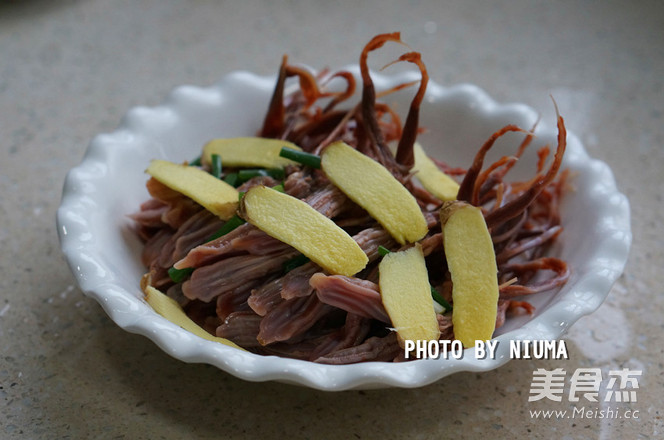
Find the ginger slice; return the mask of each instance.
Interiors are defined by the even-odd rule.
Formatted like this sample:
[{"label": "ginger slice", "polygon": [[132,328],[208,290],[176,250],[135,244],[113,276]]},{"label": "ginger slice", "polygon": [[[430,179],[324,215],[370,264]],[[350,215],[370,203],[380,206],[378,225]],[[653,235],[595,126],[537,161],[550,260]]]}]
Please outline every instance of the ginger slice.
[{"label": "ginger slice", "polygon": [[461,341],[464,347],[473,347],[476,340],[485,341],[491,339],[495,328],[499,292],[498,288],[497,267],[492,240],[480,209],[464,202],[452,201],[444,204],[440,211],[441,223],[443,230],[443,242],[445,254],[452,281],[453,310],[452,315],[455,338]]},{"label": "ginger slice", "polygon": [[425,236],[428,231],[427,224],[421,210],[412,194],[382,165],[343,142],[339,141],[329,145],[322,152],[321,166],[328,178],[352,200],[363,208],[391,234],[393,238],[401,244],[416,242]]},{"label": "ginger slice", "polygon": [[352,276],[364,268],[369,259],[352,237],[332,221],[303,201],[289,195],[264,186],[256,186],[249,189],[242,199],[240,210],[241,214],[247,221],[274,238],[290,245],[330,273],[348,276]]},{"label": "ginger slice", "polygon": [[239,137],[237,138],[215,139],[207,143],[203,148],[202,161],[205,163],[211,163],[211,158],[212,154],[218,154],[222,160],[223,166],[236,167],[282,168],[288,165],[298,164],[294,161],[278,156],[282,147],[287,147],[301,152],[301,148],[291,142],[282,140],[257,137]]},{"label": "ginger slice", "polygon": [[443,201],[455,200],[459,189],[459,184],[453,179],[439,169],[432,159],[428,157],[421,145],[415,142],[414,149],[414,155],[415,163],[412,170],[417,172],[415,176],[425,189],[437,198]]},{"label": "ginger slice", "polygon": [[428,274],[421,245],[418,243],[405,251],[392,252],[384,256],[379,265],[379,284],[382,302],[397,333],[399,343],[403,348],[405,340],[420,341],[438,340],[440,332],[430,288]]},{"label": "ginger slice", "polygon": [[234,187],[198,168],[162,160],[152,160],[146,172],[166,186],[189,197],[222,219],[227,220],[234,216],[238,205],[238,192]]},{"label": "ginger slice", "polygon": [[144,289],[145,298],[148,304],[159,314],[166,319],[195,335],[210,341],[217,342],[239,349],[244,350],[228,339],[213,336],[198,325],[187,316],[184,311],[176,301],[164,294],[154,287],[147,285]]}]

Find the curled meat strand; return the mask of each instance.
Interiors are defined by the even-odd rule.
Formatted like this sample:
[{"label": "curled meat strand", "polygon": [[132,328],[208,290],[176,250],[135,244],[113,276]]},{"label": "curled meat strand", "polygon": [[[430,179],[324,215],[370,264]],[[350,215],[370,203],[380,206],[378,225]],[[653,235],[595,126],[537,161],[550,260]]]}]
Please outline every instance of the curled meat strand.
[{"label": "curled meat strand", "polygon": [[513,313],[517,313],[521,310],[528,314],[532,314],[536,308],[526,301],[521,301],[505,299],[500,299],[498,302],[498,308],[496,320],[496,329],[501,327],[505,322],[508,314]]},{"label": "curled meat strand", "polygon": [[544,244],[553,240],[562,232],[562,227],[558,225],[559,226],[554,226],[543,232],[533,237],[529,237],[518,242],[517,242],[505,249],[496,256],[496,260],[498,264],[506,262],[512,258],[530,249],[544,245]]},{"label": "curled meat strand", "polygon": [[[479,175],[473,189],[471,200],[475,201],[477,205],[482,204],[480,194],[482,194],[487,182],[494,184],[497,182],[488,182],[493,174],[495,170],[502,168],[503,169],[508,169],[519,160],[517,156],[505,156],[492,164],[484,171]],[[496,196],[496,206],[500,206],[502,200]],[[486,189],[483,193],[487,193]]]},{"label": "curled meat strand", "polygon": [[[507,162],[503,167],[490,174],[480,189],[479,194],[480,198],[490,190],[495,185],[502,182],[507,173],[509,172],[522,156],[534,138],[534,131],[539,123],[539,119],[535,121],[535,122],[520,145],[517,151],[513,156],[516,160]],[[495,205],[500,207],[500,204]],[[538,170],[538,172],[542,170]]]},{"label": "curled meat strand", "polygon": [[419,53],[415,52],[409,52],[401,56],[397,61],[407,61],[416,64],[421,73],[420,87],[411,103],[404,127],[402,135],[397,148],[396,157],[397,162],[409,169],[414,165],[414,144],[418,135],[420,106],[424,98],[429,78],[428,73]]},{"label": "curled meat strand", "polygon": [[485,216],[485,220],[489,229],[503,223],[508,220],[517,216],[533,202],[544,189],[548,185],[554,180],[560,168],[566,147],[566,130],[563,118],[560,115],[557,106],[554,102],[557,117],[558,135],[557,140],[558,144],[554,158],[547,173],[543,175],[538,175],[534,183],[525,191],[516,198],[493,210]]},{"label": "curled meat strand", "polygon": [[522,214],[518,217],[511,220],[507,222],[497,231],[493,231],[492,236],[492,240],[496,248],[498,244],[506,245],[515,238],[518,233],[522,230],[523,226],[528,219],[528,213],[525,209]]},{"label": "curled meat strand", "polygon": [[260,132],[260,136],[274,138],[278,138],[282,136],[285,130],[286,124],[285,117],[286,111],[284,103],[284,93],[286,78],[294,76],[299,76],[301,94],[304,98],[304,105],[305,109],[311,106],[321,95],[316,78],[307,70],[300,67],[294,66],[288,64],[288,57],[284,54],[280,67],[274,91]]},{"label": "curled meat strand", "polygon": [[285,122],[284,117],[285,113],[284,100],[284,90],[287,73],[286,72],[288,57],[284,54],[280,67],[274,91],[265,116],[262,128],[260,132],[260,136],[267,137],[279,137],[284,130]]},{"label": "curled meat strand", "polygon": [[515,125],[508,125],[493,133],[487,141],[482,146],[476,155],[470,167],[467,171],[457,193],[457,200],[463,201],[477,206],[480,200],[473,200],[473,195],[478,193],[474,190],[484,162],[485,156],[499,138],[509,132],[524,132],[523,129]]},{"label": "curled meat strand", "polygon": [[500,266],[501,273],[513,273],[517,278],[524,274],[530,273],[543,270],[549,270],[555,273],[553,277],[527,285],[511,284],[500,289],[500,299],[509,299],[520,296],[546,291],[563,285],[569,279],[571,272],[566,262],[560,259],[552,257],[543,257],[535,260],[522,263],[511,263]]},{"label": "curled meat strand", "polygon": [[328,96],[332,95],[333,97],[327,105],[323,108],[323,113],[326,113],[330,111],[340,103],[345,101],[352,97],[355,92],[356,88],[356,83],[355,78],[350,72],[346,71],[338,71],[329,77],[325,84],[330,82],[333,78],[341,78],[345,80],[347,85],[345,90],[340,92],[334,93],[327,93]]},{"label": "curled meat strand", "polygon": [[391,41],[403,44],[399,32],[376,35],[364,48],[361,53],[359,64],[363,84],[361,106],[362,122],[365,132],[369,139],[368,145],[369,149],[369,155],[377,160],[395,175],[399,176],[407,173],[408,169],[402,166],[396,162],[385,141],[383,133],[380,129],[376,112],[376,93],[374,84],[370,74],[367,61],[369,53],[380,48],[386,43]]}]

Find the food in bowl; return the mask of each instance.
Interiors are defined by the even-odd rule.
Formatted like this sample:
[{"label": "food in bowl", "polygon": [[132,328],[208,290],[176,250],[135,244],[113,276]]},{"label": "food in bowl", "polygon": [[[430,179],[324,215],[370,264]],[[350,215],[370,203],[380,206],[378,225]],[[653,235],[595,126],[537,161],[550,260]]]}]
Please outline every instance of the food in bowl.
[{"label": "food in bowl", "polygon": [[[398,59],[417,65],[422,76],[403,125],[399,115],[381,99],[414,83],[406,83],[381,91],[375,90],[367,62],[369,53],[389,42],[401,42],[399,33],[377,35],[364,48],[360,57],[362,100],[343,109],[355,92],[356,78],[347,71],[314,73],[283,60],[261,131],[241,138],[216,139],[204,144],[200,157],[181,164],[156,159],[147,166],[149,198],[132,217],[144,245],[141,258],[148,270],[141,283],[148,301],[157,311],[183,327],[244,350],[329,364],[345,364],[369,361],[402,361],[412,358],[405,348],[408,340],[459,340],[468,348],[477,340],[488,340],[511,312],[533,312],[526,296],[549,291],[565,283],[571,274],[565,261],[546,254],[562,230],[559,208],[569,174],[560,168],[567,141],[563,118],[557,115],[558,139],[552,159],[549,146],[541,148],[534,176],[524,181],[510,181],[505,177],[534,139],[532,129],[508,125],[495,132],[479,149],[471,164],[448,164],[427,156],[426,145],[418,144],[419,112],[428,82],[428,72],[418,53],[409,51]],[[512,153],[485,167],[485,158],[497,140],[509,132],[524,135]],[[299,88],[286,94],[286,81],[290,76],[299,79]],[[331,85],[341,80],[346,84],[341,91]]]}]

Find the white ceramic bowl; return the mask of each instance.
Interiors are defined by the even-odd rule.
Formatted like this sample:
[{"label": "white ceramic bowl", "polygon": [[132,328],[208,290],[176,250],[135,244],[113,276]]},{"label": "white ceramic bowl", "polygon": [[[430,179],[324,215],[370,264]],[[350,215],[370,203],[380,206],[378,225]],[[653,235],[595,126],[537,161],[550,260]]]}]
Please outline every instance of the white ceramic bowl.
[{"label": "white ceramic bowl", "polygon": [[[499,344],[496,359],[476,359],[473,350],[467,350],[463,359],[432,359],[393,364],[373,362],[341,366],[323,365],[271,356],[259,356],[198,338],[161,317],[144,300],[138,283],[145,270],[139,259],[141,244],[131,230],[131,222],[126,216],[147,199],[145,168],[152,158],[182,161],[197,156],[204,143],[214,137],[253,135],[259,128],[274,86],[275,77],[262,77],[246,72],[234,72],[210,88],[183,86],[174,90],[163,105],[151,108],[140,107],[130,110],[115,133],[98,135],[92,142],[81,164],[70,171],[65,181],[62,202],[57,214],[58,231],[63,252],[83,292],[99,302],[112,320],[127,331],[144,335],[152,340],[168,354],[183,361],[209,363],[237,377],[252,381],[274,380],[325,390],[335,390],[422,386],[459,371],[488,371],[509,361],[508,340],[557,339],[578,319],[599,307],[623,269],[631,241],[628,200],[617,189],[611,172],[607,165],[588,156],[577,137],[569,133],[564,166],[574,171],[574,191],[566,195],[562,208],[564,229],[554,253],[568,262],[573,272],[569,281],[562,289],[529,298],[536,307],[535,315],[510,319],[496,334]],[[468,167],[475,153],[492,132],[506,124],[516,124],[529,129],[537,118],[536,112],[524,105],[498,104],[479,88],[466,84],[445,88],[430,81],[420,121],[429,131],[419,138],[429,152],[455,166]],[[512,174],[512,178],[533,176],[536,149],[543,144],[556,145],[555,121],[543,121],[537,126],[537,139]],[[380,90],[404,81],[418,79],[418,74],[400,74],[392,77],[374,74],[375,87]],[[410,89],[389,96],[386,101],[402,113],[406,112],[414,91]],[[521,138],[513,135],[502,138],[494,149],[500,156],[513,151]]]}]

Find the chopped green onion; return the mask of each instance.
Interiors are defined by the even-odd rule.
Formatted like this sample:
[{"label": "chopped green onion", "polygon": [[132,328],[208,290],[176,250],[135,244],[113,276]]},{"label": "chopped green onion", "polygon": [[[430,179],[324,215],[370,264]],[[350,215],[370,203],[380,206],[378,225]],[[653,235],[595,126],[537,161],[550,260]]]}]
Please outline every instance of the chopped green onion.
[{"label": "chopped green onion", "polygon": [[170,278],[173,282],[178,283],[184,281],[194,270],[194,268],[189,268],[177,269],[174,267],[168,268],[168,274]]},{"label": "chopped green onion", "polygon": [[[446,312],[452,311],[452,307],[433,286],[430,285],[431,294],[434,300],[444,308]],[[378,253],[383,257],[392,252],[386,248],[379,244],[378,249]]]},{"label": "chopped green onion", "polygon": [[230,219],[216,232],[205,241],[208,242],[216,239],[228,233],[245,223],[245,220],[236,215]]},{"label": "chopped green onion", "polygon": [[244,197],[245,192],[241,191],[239,192],[238,193],[238,199],[241,203],[243,197]]},{"label": "chopped green onion", "polygon": [[285,273],[289,272],[294,269],[305,264],[311,260],[305,256],[305,255],[301,254],[289,260],[284,263],[283,268]]},{"label": "chopped green onion", "polygon": [[283,183],[281,183],[271,188],[282,193],[285,193],[285,189]]},{"label": "chopped green onion", "polygon": [[237,173],[239,182],[243,183],[255,177],[264,176],[268,176],[278,180],[283,179],[285,175],[284,170],[280,168],[275,168],[271,169],[245,169],[241,170]]},{"label": "chopped green onion", "polygon": [[391,252],[390,250],[386,248],[381,245],[379,245],[378,248],[378,253],[383,257]]},{"label": "chopped green onion", "polygon": [[201,156],[199,156],[197,157],[188,163],[189,166],[200,166],[201,164]]},{"label": "chopped green onion", "polygon": [[286,147],[282,147],[279,154],[280,156],[297,162],[310,167],[319,169],[321,166],[321,160],[320,156],[296,150]]},{"label": "chopped green onion", "polygon": [[215,178],[219,179],[221,176],[222,169],[222,165],[221,156],[218,154],[212,154],[211,156],[212,168],[212,174]]},{"label": "chopped green onion", "polygon": [[432,285],[431,287],[431,293],[434,300],[442,306],[443,306],[446,312],[452,311],[452,307]]},{"label": "chopped green onion", "polygon": [[223,180],[230,185],[236,187],[238,186],[238,173],[231,173],[227,175],[226,175]]}]

